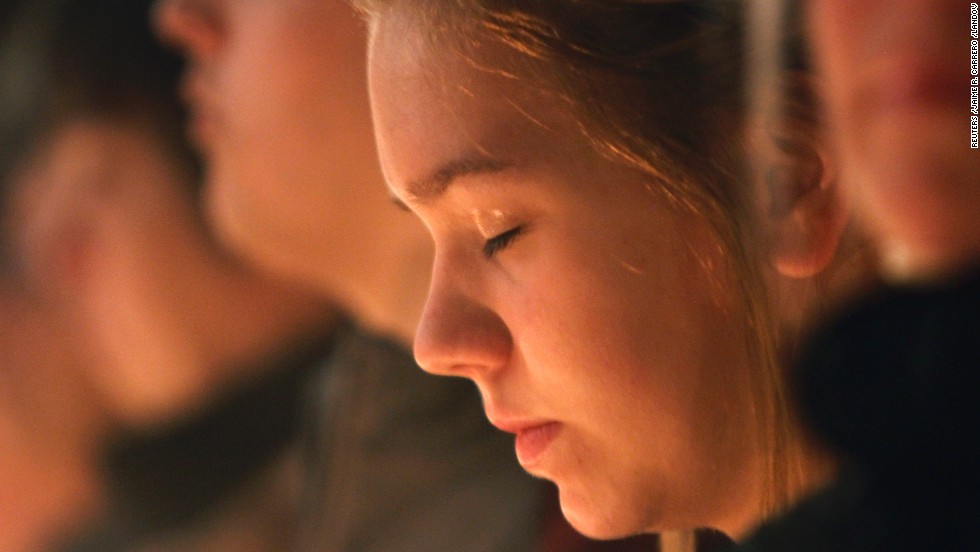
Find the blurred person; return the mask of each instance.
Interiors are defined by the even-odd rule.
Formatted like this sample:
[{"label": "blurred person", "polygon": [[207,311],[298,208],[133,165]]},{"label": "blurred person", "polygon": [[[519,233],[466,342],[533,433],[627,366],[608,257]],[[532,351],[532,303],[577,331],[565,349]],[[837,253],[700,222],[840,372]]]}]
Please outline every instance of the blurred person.
[{"label": "blurred person", "polygon": [[155,20],[161,37],[185,53],[189,65],[181,88],[191,113],[189,133],[205,157],[207,210],[218,234],[240,254],[273,271],[320,287],[339,305],[371,327],[411,343],[424,296],[432,250],[422,226],[409,216],[392,213],[377,163],[364,76],[365,40],[363,25],[353,10],[342,0],[164,0],[159,2]]},{"label": "blurred person", "polygon": [[815,335],[794,374],[804,417],[824,441],[847,460],[847,469],[830,486],[757,533],[743,548],[748,551],[976,550],[976,521],[980,515],[980,446],[977,442],[976,369],[980,362],[976,340],[980,333],[980,231],[980,153],[970,147],[970,4],[956,0],[847,2],[834,0],[808,0],[809,33],[822,78],[831,140],[842,162],[840,181],[862,225],[868,229],[882,260],[879,271],[888,284],[882,291],[854,303]]},{"label": "blurred person", "polygon": [[[88,397],[89,384],[83,369],[83,344],[71,327],[67,310],[28,291],[24,281],[16,275],[5,228],[6,216],[0,218],[0,296],[0,490],[0,548],[17,552],[38,550],[55,534],[76,522],[90,518],[87,514],[99,504],[91,441],[103,427],[100,404]],[[0,15],[0,118],[0,212],[6,213],[9,183],[22,155],[22,142],[27,131],[23,115],[29,75],[13,68],[31,67],[23,58],[27,41],[14,24],[14,14],[22,8],[19,2],[6,2]]]},{"label": "blurred person", "polygon": [[[80,362],[52,375],[51,386],[82,380],[71,397],[96,410],[98,426],[79,440],[80,456],[97,456],[105,495],[100,518],[80,531],[70,526],[52,547],[64,550],[373,550],[514,549],[537,528],[538,489],[510,460],[506,445],[482,421],[477,396],[463,383],[449,385],[423,374],[395,342],[364,332],[321,292],[300,281],[272,277],[226,252],[211,236],[198,211],[196,161],[183,143],[179,103],[173,98],[179,62],[161,51],[147,30],[147,2],[70,1],[24,4],[21,22],[38,54],[13,65],[38,77],[28,84],[27,125],[18,125],[14,164],[3,174],[5,264],[26,293],[65,312],[66,331],[78,338]],[[489,528],[470,520],[475,511],[499,521]],[[40,389],[36,399],[58,402]]]},{"label": "blurred person", "polygon": [[[801,428],[786,391],[783,361],[792,358],[796,338],[840,298],[864,282],[858,239],[847,231],[848,214],[835,186],[833,161],[823,146],[803,50],[787,44],[797,64],[770,86],[787,90],[786,119],[751,119],[744,100],[745,55],[744,2],[570,2],[365,0],[357,3],[367,14],[370,28],[369,83],[381,164],[392,194],[427,225],[436,246],[432,282],[414,346],[417,362],[429,372],[474,380],[482,394],[487,417],[501,430],[516,434],[515,451],[525,470],[557,483],[563,513],[578,530],[598,539],[640,533],[668,533],[674,550],[692,548],[682,532],[710,526],[736,540],[829,479],[836,461]],[[750,165],[757,147],[768,151],[764,182],[754,182]]]},{"label": "blurred person", "polygon": [[[3,337],[16,346],[5,349],[5,422],[14,440],[4,442],[7,455],[23,451],[19,464],[34,473],[14,487],[33,500],[59,491],[66,511],[74,500],[67,491],[80,486],[88,493],[80,500],[90,511],[48,512],[19,507],[18,516],[36,518],[37,530],[23,546],[5,541],[5,549],[40,550],[60,530],[75,531],[82,520],[92,523],[96,506],[105,506],[107,519],[121,522],[122,532],[103,549],[138,546],[144,538],[142,524],[171,523],[169,507],[217,519],[215,504],[232,502],[228,487],[252,488],[268,472],[283,472],[299,426],[294,397],[280,398],[274,393],[300,395],[282,383],[316,374],[311,368],[296,369],[278,355],[321,335],[323,326],[334,323],[329,309],[317,294],[246,269],[213,244],[196,212],[193,159],[180,141],[179,105],[169,93],[179,69],[178,60],[160,52],[146,26],[148,4],[50,3],[24,3],[18,10],[18,27],[5,40],[27,39],[29,45],[3,79],[23,79],[22,88],[34,101],[19,124],[4,125],[4,135],[22,138],[3,153],[12,160],[3,173],[5,290],[9,291]],[[178,472],[169,503],[161,485],[141,497],[132,472],[117,468],[128,463],[135,445],[200,428],[229,397],[249,396],[266,387],[283,413],[265,423],[281,434],[271,436],[258,425],[238,430],[246,440],[215,464],[193,463],[216,453],[225,436],[214,430],[200,438],[153,449],[183,463],[164,467],[162,458],[138,460],[144,477],[165,479],[165,468]],[[72,464],[51,465],[63,456]],[[105,462],[108,474],[97,473]]]},{"label": "blurred person", "polygon": [[883,269],[892,280],[923,280],[955,274],[972,268],[980,254],[980,235],[975,226],[980,200],[976,178],[980,168],[978,151],[969,147],[970,125],[970,52],[969,3],[956,0],[865,2],[858,6],[832,0],[808,0],[814,47],[819,57],[833,140],[841,162],[841,178],[855,209],[882,251]]}]

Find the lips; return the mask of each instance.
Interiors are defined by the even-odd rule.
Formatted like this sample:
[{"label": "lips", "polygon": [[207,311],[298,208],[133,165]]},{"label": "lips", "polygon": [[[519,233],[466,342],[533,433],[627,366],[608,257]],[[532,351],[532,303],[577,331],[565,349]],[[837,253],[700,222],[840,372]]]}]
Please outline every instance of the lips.
[{"label": "lips", "polygon": [[518,433],[515,442],[515,450],[519,463],[526,468],[533,467],[536,461],[548,447],[558,434],[561,428],[560,424],[553,422],[533,427]]},{"label": "lips", "polygon": [[[869,23],[874,23],[874,30],[851,38],[854,47],[849,55],[854,57],[852,83],[860,83],[867,96],[861,109],[917,108],[946,105],[961,109],[969,91],[969,72],[964,63],[969,51],[968,33],[959,33],[955,31],[962,22],[959,3],[952,1],[943,6],[936,5],[927,16],[919,7],[891,6],[881,2],[866,15]],[[962,52],[963,62],[951,61],[950,52]],[[944,33],[936,29],[950,29]]]},{"label": "lips", "polygon": [[552,421],[513,421],[505,422],[491,418],[491,423],[503,431],[515,434],[515,451],[519,462],[526,470],[534,467],[539,459],[560,432],[562,427],[560,423]]},{"label": "lips", "polygon": [[928,62],[913,63],[907,62],[902,67],[890,66],[887,71],[882,71],[877,87],[877,100],[893,107],[910,107],[934,105],[944,105],[963,106],[968,98],[969,84],[968,73],[964,71],[957,73],[948,71],[946,67],[938,66],[930,66]]}]

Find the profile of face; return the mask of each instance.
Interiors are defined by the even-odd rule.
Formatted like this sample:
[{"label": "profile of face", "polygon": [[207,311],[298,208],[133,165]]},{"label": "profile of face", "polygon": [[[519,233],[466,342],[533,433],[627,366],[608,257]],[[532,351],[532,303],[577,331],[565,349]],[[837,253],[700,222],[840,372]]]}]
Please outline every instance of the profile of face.
[{"label": "profile of face", "polygon": [[980,206],[980,154],[970,147],[970,5],[958,0],[878,0],[851,2],[844,0],[808,0],[808,11],[811,36],[825,85],[830,121],[842,166],[842,182],[853,200],[855,211],[878,239],[889,268],[897,276],[942,272],[980,258],[980,235],[975,228]]},{"label": "profile of face", "polygon": [[375,207],[390,208],[377,165],[365,79],[366,35],[363,23],[350,6],[342,0],[162,0],[156,5],[155,25],[162,38],[182,49],[190,64],[182,89],[192,111],[191,133],[207,160],[206,194],[212,221],[222,238],[247,257],[277,272],[309,280],[332,272],[342,272],[345,266],[362,258],[357,252],[367,246],[356,233],[371,225],[368,218]]},{"label": "profile of face", "polygon": [[415,343],[416,360],[430,373],[471,378],[480,389],[489,421],[515,436],[516,457],[528,472],[557,483],[563,512],[577,529],[593,537],[608,538],[635,533],[711,525],[737,535],[756,521],[761,467],[750,399],[747,330],[732,271],[719,240],[703,218],[670,204],[649,178],[596,152],[559,101],[524,80],[507,76],[514,54],[495,42],[470,36],[478,52],[466,61],[448,49],[431,47],[412,15],[397,9],[386,13],[373,29],[369,61],[369,80],[382,167],[394,195],[423,220],[434,240],[436,254],[430,291]]},{"label": "profile of face", "polygon": [[79,360],[110,417],[130,422],[153,418],[201,389],[203,376],[176,307],[189,292],[180,274],[193,274],[193,253],[202,241],[203,229],[195,214],[193,198],[184,182],[191,177],[141,125],[121,125],[113,121],[82,118],[61,124],[31,154],[22,172],[13,203],[12,232],[26,281],[41,298],[66,310],[69,333],[80,338]]}]

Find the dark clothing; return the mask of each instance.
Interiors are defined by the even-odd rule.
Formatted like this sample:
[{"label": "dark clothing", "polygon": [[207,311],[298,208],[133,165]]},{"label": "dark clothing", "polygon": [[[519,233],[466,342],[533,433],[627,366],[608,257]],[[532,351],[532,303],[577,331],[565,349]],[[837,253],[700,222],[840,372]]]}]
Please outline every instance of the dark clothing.
[{"label": "dark clothing", "polygon": [[476,387],[461,378],[436,377],[423,372],[401,347],[366,334],[347,330],[334,350],[328,376],[320,394],[316,454],[319,459],[312,503],[307,511],[317,514],[304,525],[311,530],[301,550],[395,552],[456,551],[505,552],[533,550],[539,533],[544,483],[531,478],[518,465],[513,449],[513,438],[497,430],[487,422]]},{"label": "dark clothing", "polygon": [[841,453],[845,463],[840,478],[781,517],[765,525],[737,550],[759,552],[942,550],[957,551],[980,550],[975,534],[980,518],[980,428],[976,400],[980,362],[980,271],[971,276],[939,286],[887,290],[852,308],[815,336],[803,361],[794,372],[794,383],[805,420],[821,439]]},{"label": "dark clothing", "polygon": [[230,391],[197,414],[153,433],[119,439],[111,448],[106,461],[111,508],[104,525],[62,549],[75,552],[150,551],[266,552],[277,551],[441,551],[508,552],[534,549],[539,528],[541,483],[531,479],[517,466],[509,439],[486,423],[478,395],[468,382],[425,375],[400,346],[346,324],[329,336],[319,333],[266,360],[277,365],[262,378]]}]

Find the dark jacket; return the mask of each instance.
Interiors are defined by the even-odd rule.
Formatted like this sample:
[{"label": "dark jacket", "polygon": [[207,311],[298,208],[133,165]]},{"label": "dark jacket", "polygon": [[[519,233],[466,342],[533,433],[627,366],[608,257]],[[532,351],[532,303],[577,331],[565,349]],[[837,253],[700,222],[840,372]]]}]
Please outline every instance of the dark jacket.
[{"label": "dark jacket", "polygon": [[780,518],[764,525],[738,549],[744,552],[891,551],[911,550],[950,551],[980,550],[975,535],[980,519],[980,410],[977,400],[980,385],[980,271],[954,281],[928,287],[889,288],[852,308],[815,336],[793,377],[802,411],[811,428],[843,457],[845,463],[839,478]]}]

